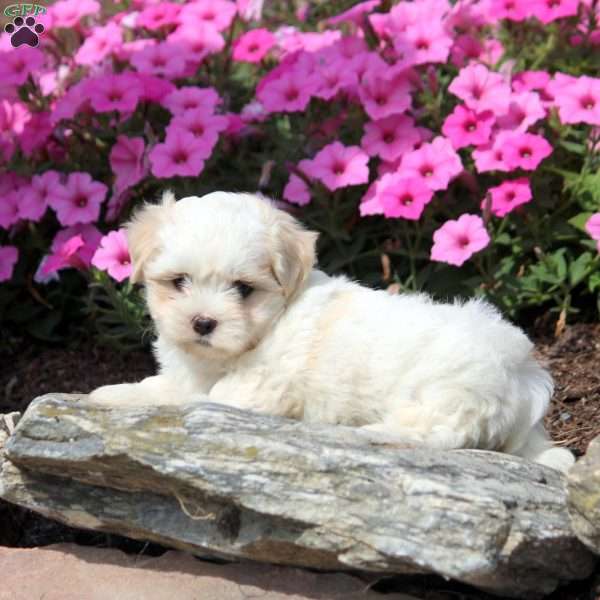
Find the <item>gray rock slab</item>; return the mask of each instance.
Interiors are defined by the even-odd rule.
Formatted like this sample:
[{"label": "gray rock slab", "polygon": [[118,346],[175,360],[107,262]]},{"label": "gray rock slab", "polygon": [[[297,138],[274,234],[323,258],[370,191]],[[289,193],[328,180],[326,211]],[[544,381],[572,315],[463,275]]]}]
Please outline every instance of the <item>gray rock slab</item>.
[{"label": "gray rock slab", "polygon": [[567,510],[564,477],[557,471],[504,454],[466,450],[447,452],[377,446],[351,428],[311,425],[291,420],[253,414],[214,404],[109,408],[90,403],[85,396],[53,395],[43,396],[32,403],[5,445],[5,455],[0,457],[0,497],[74,526],[113,532],[197,553],[329,570],[357,570],[378,573],[431,573],[461,581],[497,594],[531,599],[551,592],[561,582],[585,577],[593,571],[594,557],[574,535]]}]

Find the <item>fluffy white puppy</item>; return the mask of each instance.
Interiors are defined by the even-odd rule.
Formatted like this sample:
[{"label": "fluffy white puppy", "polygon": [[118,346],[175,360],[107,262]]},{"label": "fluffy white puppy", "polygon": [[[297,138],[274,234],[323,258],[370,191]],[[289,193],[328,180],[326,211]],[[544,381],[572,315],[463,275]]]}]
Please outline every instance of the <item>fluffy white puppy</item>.
[{"label": "fluffy white puppy", "polygon": [[482,301],[448,304],[435,303],[425,295],[392,295],[314,270],[316,234],[302,228],[298,222],[265,199],[253,195],[217,192],[201,197],[188,197],[177,202],[169,192],[158,205],[145,205],[127,227],[133,263],[133,281],[145,282],[148,305],[159,335],[154,347],[160,367],[159,374],[137,383],[102,387],[92,393],[92,400],[113,403],[168,403],[207,400],[255,411],[318,423],[342,424],[367,429],[371,437],[444,449],[477,448],[509,452],[565,471],[574,460],[569,451],[552,446],[542,423],[553,389],[550,375],[532,358],[532,344],[521,330],[503,320],[496,310]]}]

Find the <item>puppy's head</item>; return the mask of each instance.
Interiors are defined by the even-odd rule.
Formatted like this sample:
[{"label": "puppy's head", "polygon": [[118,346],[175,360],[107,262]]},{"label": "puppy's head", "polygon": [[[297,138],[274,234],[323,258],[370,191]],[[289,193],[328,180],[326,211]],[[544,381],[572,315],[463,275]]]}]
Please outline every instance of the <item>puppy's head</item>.
[{"label": "puppy's head", "polygon": [[166,193],[159,204],[145,206],[137,212],[128,227],[128,239],[133,265],[132,281],[145,283],[149,309],[160,336],[196,355],[219,360],[237,356],[257,345],[286,307],[301,290],[314,264],[316,234],[305,230],[288,214],[275,208],[268,200],[253,195],[218,192],[201,197],[189,197],[176,202],[172,193]]}]

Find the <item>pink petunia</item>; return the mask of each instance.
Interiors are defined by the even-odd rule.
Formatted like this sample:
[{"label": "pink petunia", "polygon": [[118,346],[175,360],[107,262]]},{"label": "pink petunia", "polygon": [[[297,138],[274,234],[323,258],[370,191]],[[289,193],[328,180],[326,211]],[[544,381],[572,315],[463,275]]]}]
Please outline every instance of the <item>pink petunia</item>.
[{"label": "pink petunia", "polygon": [[368,163],[369,157],[359,146],[346,147],[339,142],[333,142],[324,147],[310,162],[303,170],[311,177],[319,180],[331,191],[344,187],[361,184],[368,182],[369,174]]},{"label": "pink petunia", "polygon": [[135,185],[142,180],[145,175],[144,161],[143,161],[145,145],[143,137],[135,137],[131,138],[124,135],[119,135],[109,154],[109,160],[111,168],[115,176],[115,189],[117,194]]},{"label": "pink petunia", "polygon": [[42,68],[46,59],[44,54],[41,50],[24,45],[1,53],[2,60],[0,62],[0,86],[19,86],[26,82],[28,78],[31,74],[37,74]]},{"label": "pink petunia", "polygon": [[121,282],[130,276],[132,271],[131,259],[128,248],[126,234],[123,228],[118,230],[109,232],[100,242],[100,246],[96,251],[92,259],[91,264],[100,270],[107,271],[110,276],[117,281]]},{"label": "pink petunia", "polygon": [[585,123],[593,125],[600,125],[600,78],[594,78],[586,76],[582,76],[573,80],[571,84],[562,86],[559,93],[555,95],[555,103],[558,108],[561,122],[566,123]]},{"label": "pink petunia", "polygon": [[[498,186],[493,187],[488,190],[491,198],[491,211],[495,216],[503,217],[514,210],[517,206],[530,202],[532,198],[532,192],[528,178],[519,178],[514,180],[505,181]],[[482,204],[485,205],[485,199]]]},{"label": "pink petunia", "polygon": [[440,136],[435,138],[432,142],[423,144],[420,148],[404,155],[401,162],[401,170],[404,175],[423,179],[427,186],[433,191],[446,189],[450,181],[464,170],[459,156],[448,139]]},{"label": "pink petunia", "polygon": [[555,20],[566,17],[577,15],[580,0],[527,0],[529,14],[539,19],[542,23],[547,24]]},{"label": "pink petunia", "polygon": [[513,169],[520,168],[526,170],[532,170],[536,169],[540,162],[552,153],[552,147],[544,137],[536,134],[517,132],[511,132],[503,137],[503,159],[509,169]]},{"label": "pink petunia", "polygon": [[233,44],[233,52],[232,56],[234,60],[239,61],[253,63],[259,63],[266,55],[275,44],[275,36],[268,30],[264,28],[259,28],[247,32],[240,36]]},{"label": "pink petunia", "polygon": [[91,223],[98,219],[100,212],[100,207],[106,196],[107,188],[104,184],[93,180],[89,173],[81,172],[74,172],[69,174],[66,184],[57,190],[49,200],[50,206],[56,211],[59,222],[63,225],[74,225],[78,223]]},{"label": "pink petunia", "polygon": [[18,260],[19,253],[17,248],[13,246],[0,246],[0,282],[11,280],[13,274],[14,268]]},{"label": "pink petunia", "polygon": [[542,90],[547,86],[551,79],[551,75],[544,71],[522,71],[514,75],[512,82],[513,91],[517,92]]},{"label": "pink petunia", "polygon": [[94,14],[99,14],[100,10],[100,4],[94,0],[60,0],[49,7],[48,12],[51,19],[53,27],[58,28],[67,28],[71,29],[77,26],[81,18]]},{"label": "pink petunia", "polygon": [[300,206],[304,206],[310,203],[311,199],[310,189],[304,180],[300,177],[292,173],[283,191],[283,198],[289,202]]},{"label": "pink petunia", "polygon": [[334,26],[345,22],[352,23],[357,26],[361,26],[365,15],[373,11],[381,2],[381,0],[367,0],[354,5],[349,9],[326,20],[326,24],[330,26]]},{"label": "pink petunia", "polygon": [[496,114],[501,114],[507,111],[510,99],[510,87],[502,75],[491,71],[482,64],[470,64],[462,69],[450,85],[448,89],[451,93],[463,100],[468,107],[478,112],[489,110]]},{"label": "pink petunia", "polygon": [[168,38],[168,42],[174,46],[179,48],[179,52],[184,55],[185,61],[196,63],[200,63],[208,56],[220,52],[225,46],[225,41],[223,37],[212,25],[199,24],[197,25],[182,25],[173,33]]},{"label": "pink petunia", "polygon": [[204,161],[207,157],[207,150],[205,144],[197,140],[195,136],[187,131],[180,129],[175,129],[167,135],[164,142],[155,146],[150,153],[151,171],[155,177],[164,178],[176,176],[198,176],[204,168]]},{"label": "pink petunia", "polygon": [[504,151],[504,139],[510,132],[503,132],[498,133],[491,143],[481,146],[474,150],[472,154],[475,164],[476,170],[480,173],[492,171],[507,171],[511,170],[505,162]]},{"label": "pink petunia", "polygon": [[77,224],[61,230],[56,234],[52,242],[50,250],[55,253],[69,240],[76,236],[80,236],[84,244],[77,249],[77,260],[82,266],[88,268],[91,264],[91,260],[95,252],[98,247],[103,235],[94,225],[88,223],[86,224]]},{"label": "pink petunia", "polygon": [[92,108],[98,112],[102,112],[117,111],[125,113],[133,112],[137,105],[143,92],[143,88],[139,80],[134,74],[128,73],[121,73],[117,74],[111,74],[97,77],[89,81],[87,86],[87,90]]},{"label": "pink petunia", "polygon": [[236,0],[236,5],[238,14],[243,21],[260,21],[262,16],[264,0]]},{"label": "pink petunia", "polygon": [[77,64],[86,66],[90,66],[99,63],[122,45],[122,32],[120,27],[113,23],[108,23],[106,26],[94,28],[91,35],[87,37],[82,45],[75,54],[74,59]]},{"label": "pink petunia", "polygon": [[505,19],[518,22],[525,20],[530,16],[529,4],[532,0],[492,0],[489,4],[489,16],[496,20]]},{"label": "pink petunia", "polygon": [[142,94],[140,98],[141,100],[145,100],[150,102],[161,103],[166,96],[176,90],[175,85],[169,81],[157,76],[144,73],[135,73],[138,81],[142,87]]},{"label": "pink petunia", "polygon": [[355,88],[358,82],[357,74],[347,67],[347,61],[340,60],[335,63],[320,66],[314,73],[316,82],[318,80],[318,88],[312,92],[314,96],[326,100],[331,100],[342,92],[347,92]]},{"label": "pink petunia", "polygon": [[592,239],[598,242],[597,246],[600,253],[600,212],[591,216],[587,221],[585,225],[586,230]]},{"label": "pink petunia", "polygon": [[277,79],[270,81],[259,89],[257,87],[257,98],[268,113],[279,112],[294,112],[303,111],[307,106],[310,100],[312,92],[317,90],[317,85],[314,80],[304,81],[295,76],[293,72],[289,73]]},{"label": "pink petunia", "polygon": [[46,258],[41,269],[41,275],[46,276],[65,268],[71,268],[84,269],[86,266],[78,253],[85,245],[81,235],[75,235],[63,243],[51,254]]},{"label": "pink petunia", "polygon": [[362,138],[361,145],[370,156],[378,155],[385,161],[393,161],[399,158],[405,153],[413,149],[421,140],[421,136],[412,118],[405,115],[393,115],[381,120],[369,122],[365,125],[365,133]]},{"label": "pink petunia", "polygon": [[130,60],[132,64],[138,72],[163,76],[169,79],[177,78],[183,75],[186,67],[186,59],[179,44],[167,42],[161,42],[154,45],[145,47],[132,55]]},{"label": "pink petunia", "polygon": [[426,205],[431,201],[433,194],[432,190],[424,183],[422,179],[405,177],[401,173],[390,176],[378,191],[379,200],[383,209],[384,215],[389,218],[395,218],[399,217],[410,220],[418,220],[423,212]]},{"label": "pink petunia", "polygon": [[175,25],[178,23],[178,19],[182,6],[173,2],[161,2],[157,4],[147,6],[137,15],[136,26],[145,28],[152,31],[155,31],[168,26]]},{"label": "pink petunia", "polygon": [[20,199],[20,192],[13,190],[3,193],[0,197],[0,228],[8,229],[13,225],[19,221],[20,217],[19,207]]},{"label": "pink petunia", "polygon": [[193,26],[202,25],[210,25],[220,32],[228,28],[232,22],[237,10],[235,4],[226,0],[198,0],[183,6],[179,16],[179,22],[183,24],[189,23]]},{"label": "pink petunia", "polygon": [[367,114],[373,119],[382,119],[391,115],[404,113],[411,105],[410,85],[408,79],[402,75],[397,76],[391,80],[387,80],[380,76],[367,74],[363,79],[359,88],[359,96],[362,104]]},{"label": "pink petunia", "polygon": [[50,116],[50,122],[55,125],[64,119],[72,119],[77,113],[81,111],[89,100],[89,90],[95,87],[95,80],[91,79],[84,79],[69,88],[65,94],[60,98],[56,102]]},{"label": "pink petunia", "polygon": [[[446,63],[449,55],[453,40],[446,32],[444,27],[440,21],[432,20],[434,21],[418,21],[407,26],[403,33],[402,37],[396,36],[395,45],[396,53],[406,52],[408,46],[411,65],[417,65],[428,63]],[[404,44],[397,44],[400,40],[404,41]]]},{"label": "pink petunia", "polygon": [[30,185],[26,187],[22,195],[22,199],[19,205],[19,213],[21,218],[30,220],[35,222],[39,221],[46,211],[47,207],[50,205],[50,201],[62,187],[60,181],[60,173],[50,170],[41,175],[37,175],[32,178]]},{"label": "pink petunia", "polygon": [[534,124],[546,116],[546,111],[537,93],[532,91],[525,91],[520,93],[513,93],[511,96],[508,112],[498,118],[497,123],[498,127],[505,130],[514,130],[525,131]]},{"label": "pink petunia", "polygon": [[457,266],[461,266],[475,253],[489,245],[490,237],[480,216],[469,214],[463,214],[456,220],[449,220],[432,234],[434,242],[431,252],[431,260],[446,263]]},{"label": "pink petunia", "polygon": [[188,132],[195,136],[197,141],[203,144],[205,148],[205,158],[209,157],[219,138],[219,134],[227,128],[228,124],[228,119],[223,116],[213,114],[203,109],[188,110],[182,115],[174,117],[167,128],[167,136],[176,129],[180,129]]},{"label": "pink petunia", "polygon": [[48,140],[52,134],[54,129],[50,119],[50,112],[34,112],[24,125],[23,129],[18,138],[20,146],[25,156],[30,157],[36,152],[46,147]]},{"label": "pink petunia", "polygon": [[478,113],[473,110],[459,104],[450,115],[445,119],[442,129],[442,133],[451,141],[454,148],[457,149],[472,145],[482,145],[489,141],[495,119],[491,111],[486,111],[482,113]]},{"label": "pink petunia", "polygon": [[167,95],[161,100],[161,104],[171,112],[175,116],[180,115],[189,110],[203,109],[208,112],[214,112],[217,106],[221,103],[221,99],[214,88],[183,87],[173,91]]}]

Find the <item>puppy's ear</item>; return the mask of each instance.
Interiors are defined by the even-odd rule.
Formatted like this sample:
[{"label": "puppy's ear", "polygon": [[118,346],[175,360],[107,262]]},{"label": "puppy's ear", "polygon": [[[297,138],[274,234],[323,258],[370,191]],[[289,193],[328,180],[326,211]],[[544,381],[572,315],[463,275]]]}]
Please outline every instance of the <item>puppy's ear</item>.
[{"label": "puppy's ear", "polygon": [[175,204],[175,195],[170,191],[166,191],[158,204],[146,204],[134,214],[131,220],[126,226],[128,245],[132,261],[132,270],[131,281],[138,284],[144,280],[144,266],[150,257],[158,251],[158,242],[157,229],[163,223],[167,213]]},{"label": "puppy's ear", "polygon": [[297,220],[281,210],[276,210],[275,221],[272,228],[272,271],[275,278],[281,286],[287,299],[291,298],[299,289],[306,280],[314,265],[316,258],[315,246],[318,234],[303,228]]}]

